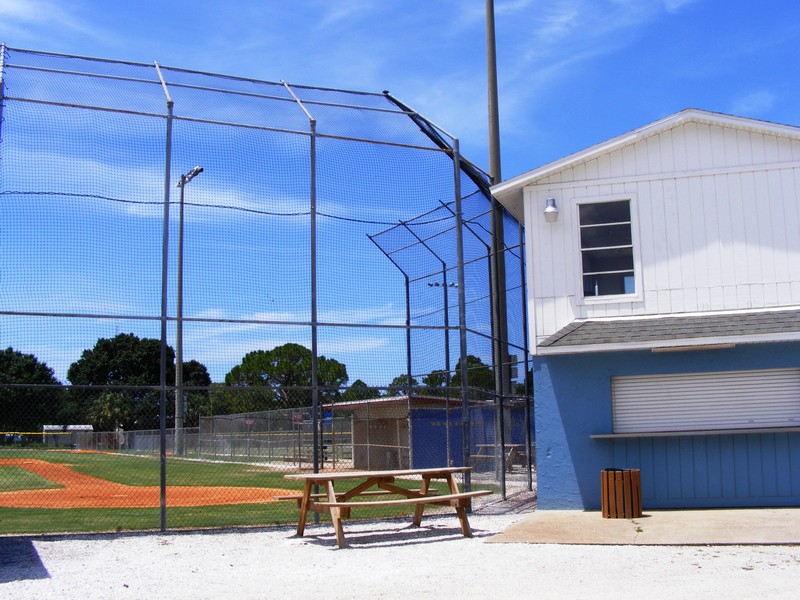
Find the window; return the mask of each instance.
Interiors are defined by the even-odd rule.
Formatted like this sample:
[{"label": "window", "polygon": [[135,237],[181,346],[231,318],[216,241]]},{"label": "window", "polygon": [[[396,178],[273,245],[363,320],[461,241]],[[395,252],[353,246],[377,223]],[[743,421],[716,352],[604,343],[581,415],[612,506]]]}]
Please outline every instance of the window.
[{"label": "window", "polygon": [[635,283],[630,200],[580,204],[579,211],[583,289],[584,297],[632,294],[636,292]]}]

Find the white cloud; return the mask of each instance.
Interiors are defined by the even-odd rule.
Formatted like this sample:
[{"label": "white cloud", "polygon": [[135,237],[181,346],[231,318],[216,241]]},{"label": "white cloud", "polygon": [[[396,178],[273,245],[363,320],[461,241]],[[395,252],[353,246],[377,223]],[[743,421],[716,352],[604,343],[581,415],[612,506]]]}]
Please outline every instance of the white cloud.
[{"label": "white cloud", "polygon": [[[155,169],[141,163],[111,162],[88,156],[81,156],[82,148],[77,148],[77,153],[67,153],[75,148],[65,141],[64,152],[19,149],[13,145],[5,151],[8,164],[31,165],[57,165],[56,169],[41,169],[33,171],[23,169],[13,170],[15,179],[7,178],[3,185],[10,190],[24,192],[43,190],[85,194],[88,190],[119,201],[104,204],[108,209],[124,211],[129,215],[147,218],[162,218],[163,210],[155,205],[163,203],[164,191],[164,176],[162,164]],[[249,185],[251,181],[245,181],[243,186],[236,186],[239,180],[227,173],[209,173],[191,184],[191,204],[221,206],[243,211],[266,211],[283,214],[308,213],[308,198],[276,194],[269,197],[269,207],[265,208],[263,197],[257,197]],[[202,211],[189,211],[187,220],[219,219],[223,215],[236,215],[240,212],[213,211],[213,217]],[[179,200],[179,192],[173,186],[170,198],[173,207]],[[173,178],[176,182],[179,176],[173,164]],[[173,209],[170,217],[177,220],[177,211]]]},{"label": "white cloud", "polygon": [[41,0],[0,0],[0,16],[21,21],[33,22],[46,20],[49,14],[44,9],[48,7],[48,3]]},{"label": "white cloud", "polygon": [[344,22],[357,20],[361,20],[367,14],[371,12],[375,9],[375,3],[370,0],[339,0],[336,2],[330,2],[326,0],[318,5],[324,10],[317,26],[320,29],[326,29],[332,27],[339,27]]},{"label": "white cloud", "polygon": [[[250,323],[218,323],[208,324],[194,323],[185,331],[184,344],[184,356],[201,362],[208,368],[213,380],[221,382],[233,366],[240,364],[243,357],[250,352],[258,350],[268,350],[289,342],[298,343],[311,348],[309,328],[272,326],[268,327]],[[372,369],[381,370],[369,360],[377,352],[392,347],[388,334],[384,331],[373,329],[360,329],[341,336],[321,340],[319,350],[322,355],[352,364],[355,373],[356,364],[366,363]],[[368,319],[382,312],[381,308],[347,315],[344,320],[362,316]],[[295,318],[299,315],[261,314],[247,316],[266,320],[274,317]],[[222,318],[222,311],[206,311],[205,316],[213,318]],[[380,382],[381,378],[373,374],[366,378]],[[307,315],[298,320],[309,319]],[[391,310],[386,316],[388,321]],[[351,375],[351,381],[356,378]]]},{"label": "white cloud", "polygon": [[663,15],[665,10],[675,10],[693,0],[636,1],[628,0],[562,0],[545,5],[539,4],[532,10],[515,15],[498,25],[508,32],[504,41],[501,37],[499,45],[506,44],[498,67],[501,91],[501,119],[512,119],[521,111],[529,112],[537,97],[550,92],[557,80],[569,77],[597,58],[617,52],[636,39],[638,32]]},{"label": "white cloud", "polygon": [[663,3],[666,11],[672,13],[676,13],[682,10],[684,7],[694,3],[698,0],[664,0]]},{"label": "white cloud", "polygon": [[752,117],[756,117],[768,112],[773,106],[775,102],[775,94],[768,90],[755,90],[733,100],[731,104],[728,112],[735,115]]},{"label": "white cloud", "polygon": [[112,36],[93,26],[87,21],[66,8],[71,4],[46,0],[0,0],[0,18],[3,22],[4,28],[12,29],[16,35],[24,36],[34,34],[29,28],[37,28],[43,26],[53,27],[52,35],[60,30],[72,33],[77,33],[97,39],[110,39]]},{"label": "white cloud", "polygon": [[[207,333],[215,337],[257,329],[264,326],[249,321],[288,323],[306,323],[310,321],[310,314],[306,311],[293,311],[259,312],[250,314],[234,315],[220,308],[202,310],[187,317],[206,319],[213,321],[218,320],[221,324],[208,325],[209,329]],[[371,325],[403,325],[405,321],[405,309],[390,303],[378,306],[353,308],[345,307],[339,307],[327,313],[323,310],[318,316],[318,320],[322,322],[339,323],[363,323]]]}]

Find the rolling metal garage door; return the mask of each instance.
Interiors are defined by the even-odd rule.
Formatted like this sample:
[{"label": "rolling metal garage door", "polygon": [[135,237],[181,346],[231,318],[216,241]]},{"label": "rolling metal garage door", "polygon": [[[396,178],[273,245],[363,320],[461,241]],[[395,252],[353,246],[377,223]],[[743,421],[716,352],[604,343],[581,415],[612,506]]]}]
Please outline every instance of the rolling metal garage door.
[{"label": "rolling metal garage door", "polygon": [[614,433],[630,433],[717,430],[782,427],[800,427],[800,368],[743,371],[612,377],[613,423]]}]

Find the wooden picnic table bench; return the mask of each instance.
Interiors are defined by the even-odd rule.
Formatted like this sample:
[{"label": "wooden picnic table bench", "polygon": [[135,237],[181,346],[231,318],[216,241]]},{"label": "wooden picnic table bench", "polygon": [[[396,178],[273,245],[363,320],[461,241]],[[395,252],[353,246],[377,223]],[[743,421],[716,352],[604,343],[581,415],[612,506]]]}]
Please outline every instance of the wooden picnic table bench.
[{"label": "wooden picnic table bench", "polygon": [[[304,485],[301,495],[281,496],[276,499],[297,499],[300,511],[297,528],[297,536],[303,536],[309,512],[330,514],[339,548],[347,547],[341,519],[348,518],[353,507],[368,507],[414,505],[415,509],[413,520],[415,526],[420,526],[425,504],[453,506],[460,520],[462,533],[466,537],[472,536],[466,512],[471,506],[472,498],[493,493],[489,490],[459,491],[454,475],[468,471],[473,467],[445,467],[441,468],[313,473],[286,474],[287,479],[303,481]],[[420,489],[409,489],[395,484],[396,478],[421,478]],[[438,494],[429,488],[431,480],[444,480],[450,493]],[[343,481],[357,481],[356,485],[347,491],[336,491],[335,484]],[[371,499],[382,495],[400,496],[392,499]],[[318,494],[313,491],[316,486],[324,487],[324,492]],[[360,497],[369,497],[365,500],[356,500]]]},{"label": "wooden picnic table bench", "polygon": [[[526,457],[525,452],[525,444],[504,444],[505,452],[504,463],[506,471],[511,472],[515,463],[524,462]],[[500,448],[500,444],[479,444],[477,447],[478,452],[470,457],[474,460],[484,460],[496,458],[495,450]]]}]

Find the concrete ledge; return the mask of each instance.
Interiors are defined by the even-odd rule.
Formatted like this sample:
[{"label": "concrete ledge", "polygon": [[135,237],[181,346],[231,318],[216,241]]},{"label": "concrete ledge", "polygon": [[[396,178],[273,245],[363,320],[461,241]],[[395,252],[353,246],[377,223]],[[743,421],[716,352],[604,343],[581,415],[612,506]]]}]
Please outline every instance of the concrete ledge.
[{"label": "concrete ledge", "polygon": [[502,543],[644,545],[800,545],[800,508],[760,508],[751,509],[663,510],[644,511],[643,517],[631,519],[605,519],[599,512],[540,510],[528,514],[505,531],[488,539],[488,542]]}]

